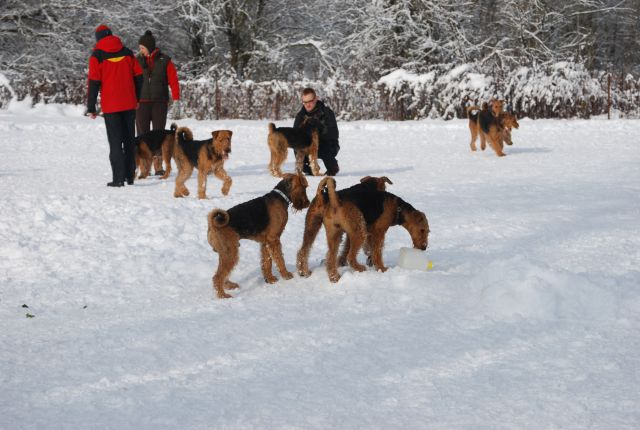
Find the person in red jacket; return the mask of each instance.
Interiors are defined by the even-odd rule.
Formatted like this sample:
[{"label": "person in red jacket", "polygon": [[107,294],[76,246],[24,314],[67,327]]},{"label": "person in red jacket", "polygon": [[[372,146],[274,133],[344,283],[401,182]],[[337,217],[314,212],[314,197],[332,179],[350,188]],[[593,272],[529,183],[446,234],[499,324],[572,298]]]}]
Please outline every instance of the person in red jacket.
[{"label": "person in red jacket", "polygon": [[[139,53],[136,57],[143,71],[143,83],[140,98],[140,102],[136,114],[136,123],[138,135],[148,132],[152,123],[153,130],[165,130],[169,99],[169,87],[174,103],[180,100],[179,84],[176,69],[170,57],[156,48],[156,41],[151,31],[147,30],[139,40]],[[162,161],[160,157],[154,157],[154,168],[156,176],[164,174],[162,167]]]},{"label": "person in red jacket", "polygon": [[87,114],[93,119],[97,117],[96,104],[99,92],[101,96],[101,108],[103,113],[110,149],[109,157],[112,171],[112,180],[106,186],[115,187],[123,187],[125,181],[130,185],[134,184],[135,168],[134,142],[135,136],[135,114],[142,84],[142,71],[131,50],[123,46],[121,40],[112,34],[111,30],[105,25],[99,25],[95,32],[96,43],[89,61],[87,110]]}]

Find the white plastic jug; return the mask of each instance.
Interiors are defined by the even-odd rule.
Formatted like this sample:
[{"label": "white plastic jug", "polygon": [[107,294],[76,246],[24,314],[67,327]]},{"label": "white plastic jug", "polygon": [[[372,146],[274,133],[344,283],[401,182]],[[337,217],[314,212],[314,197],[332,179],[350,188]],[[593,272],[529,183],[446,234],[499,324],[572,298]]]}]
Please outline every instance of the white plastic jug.
[{"label": "white plastic jug", "polygon": [[426,271],[432,269],[433,264],[428,258],[428,254],[424,251],[418,249],[405,247],[401,247],[399,253],[398,265],[403,268],[407,269],[420,270]]}]

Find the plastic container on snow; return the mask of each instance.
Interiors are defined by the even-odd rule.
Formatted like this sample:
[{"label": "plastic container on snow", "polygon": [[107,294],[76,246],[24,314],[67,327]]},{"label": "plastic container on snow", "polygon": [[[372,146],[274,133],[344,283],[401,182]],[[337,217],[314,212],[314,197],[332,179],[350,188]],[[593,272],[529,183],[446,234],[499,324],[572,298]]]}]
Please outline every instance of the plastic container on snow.
[{"label": "plastic container on snow", "polygon": [[433,268],[433,264],[431,260],[429,260],[427,252],[415,248],[401,247],[399,253],[398,265],[403,268],[407,269],[428,271]]}]

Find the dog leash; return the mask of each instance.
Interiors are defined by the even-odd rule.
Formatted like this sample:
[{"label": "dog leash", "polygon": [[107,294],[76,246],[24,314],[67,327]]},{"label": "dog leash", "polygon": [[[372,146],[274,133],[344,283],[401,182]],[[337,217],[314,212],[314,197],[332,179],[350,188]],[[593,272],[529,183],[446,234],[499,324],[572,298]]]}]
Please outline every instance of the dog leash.
[{"label": "dog leash", "polygon": [[287,205],[289,205],[291,204],[291,200],[280,190],[275,188],[271,191],[273,191],[279,194],[287,203]]}]

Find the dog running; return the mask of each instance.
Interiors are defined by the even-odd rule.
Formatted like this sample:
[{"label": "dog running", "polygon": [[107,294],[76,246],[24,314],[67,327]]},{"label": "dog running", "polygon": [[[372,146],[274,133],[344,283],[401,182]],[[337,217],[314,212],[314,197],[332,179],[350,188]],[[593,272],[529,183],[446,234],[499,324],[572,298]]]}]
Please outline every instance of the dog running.
[{"label": "dog running", "polygon": [[500,157],[507,155],[503,151],[504,143],[510,144],[511,140],[511,129],[520,127],[514,115],[503,112],[504,101],[492,99],[490,105],[484,102],[481,109],[476,106],[471,106],[467,108],[471,138],[470,146],[472,151],[476,151],[477,149],[475,142],[478,136],[480,137],[481,149],[485,150],[487,139],[494,152]]},{"label": "dog running", "polygon": [[195,167],[198,169],[198,199],[206,199],[206,188],[207,176],[212,173],[223,182],[221,193],[226,196],[231,188],[232,180],[224,169],[224,163],[231,153],[231,146],[232,130],[219,130],[211,132],[212,138],[204,140],[193,140],[192,131],[186,127],[179,127],[176,132],[176,144],[174,150],[174,157],[178,170],[175,184],[174,197],[187,197],[190,193],[184,183],[191,175]]}]

